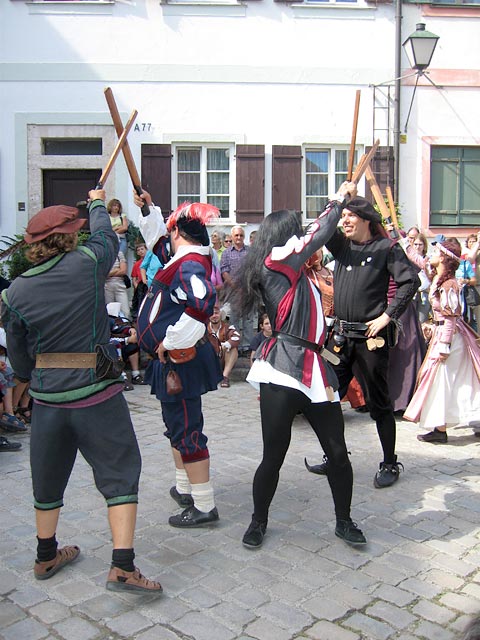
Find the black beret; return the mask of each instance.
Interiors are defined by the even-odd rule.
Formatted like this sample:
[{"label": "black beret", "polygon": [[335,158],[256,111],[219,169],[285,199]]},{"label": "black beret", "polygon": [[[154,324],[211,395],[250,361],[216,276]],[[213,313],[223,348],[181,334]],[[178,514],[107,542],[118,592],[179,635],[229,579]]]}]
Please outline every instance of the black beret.
[{"label": "black beret", "polygon": [[177,227],[182,230],[187,234],[195,241],[199,243],[204,246],[209,246],[210,242],[207,230],[204,224],[200,221],[196,219],[187,218],[183,217],[179,217],[177,221]]},{"label": "black beret", "polygon": [[382,219],[381,215],[376,211],[370,202],[361,196],[356,196],[358,197],[353,198],[345,204],[345,209],[346,209],[356,214],[361,218],[375,223],[381,223]]}]

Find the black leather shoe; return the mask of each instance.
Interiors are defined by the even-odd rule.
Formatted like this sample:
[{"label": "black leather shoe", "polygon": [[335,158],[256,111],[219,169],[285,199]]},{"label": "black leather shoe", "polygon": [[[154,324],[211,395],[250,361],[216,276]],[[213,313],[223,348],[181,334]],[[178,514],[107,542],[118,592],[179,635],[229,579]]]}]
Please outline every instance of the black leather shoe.
[{"label": "black leather shoe", "polygon": [[395,455],[395,462],[391,464],[383,462],[379,464],[379,470],[374,477],[374,486],[377,488],[385,488],[390,486],[397,482],[399,477],[400,471],[404,469],[403,464],[397,461]]},{"label": "black leather shoe", "polygon": [[309,465],[306,458],[304,460],[305,465],[308,471],[315,474],[322,475],[327,475],[328,467],[328,459],[324,454],[323,458],[324,462],[320,464],[316,465]]},{"label": "black leather shoe", "polygon": [[351,545],[363,545],[367,543],[367,541],[363,533],[358,527],[356,523],[350,520],[337,520],[335,531],[335,535]]},{"label": "black leather shoe", "polygon": [[190,494],[180,494],[174,485],[170,490],[170,495],[177,503],[180,507],[184,508],[192,506],[194,502]]},{"label": "black leather shoe", "polygon": [[185,528],[199,527],[217,522],[219,519],[218,510],[215,508],[208,512],[202,512],[192,505],[184,510],[181,514],[172,516],[169,519],[169,524],[174,527]]},{"label": "black leather shoe", "polygon": [[9,441],[6,437],[0,436],[0,451],[17,451],[21,449],[22,448],[22,444],[18,442],[13,442]]},{"label": "black leather shoe", "polygon": [[243,537],[242,541],[243,545],[249,548],[259,548],[262,544],[265,533],[266,532],[267,524],[266,522],[258,522],[253,518],[248,528]]},{"label": "black leather shoe", "polygon": [[421,434],[417,435],[417,440],[425,442],[428,442],[436,444],[443,443],[448,443],[448,437],[446,431],[441,431],[435,428],[434,430],[425,434]]}]

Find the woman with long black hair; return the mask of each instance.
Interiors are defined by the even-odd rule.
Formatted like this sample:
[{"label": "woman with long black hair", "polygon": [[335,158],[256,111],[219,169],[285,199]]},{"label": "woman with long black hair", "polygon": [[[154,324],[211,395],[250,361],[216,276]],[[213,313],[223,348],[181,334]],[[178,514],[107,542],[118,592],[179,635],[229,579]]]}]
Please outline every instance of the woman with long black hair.
[{"label": "woman with long black hair", "polygon": [[356,195],[356,184],[345,182],[320,216],[310,226],[304,236],[299,219],[294,212],[283,210],[268,215],[261,225],[245,262],[240,281],[241,304],[244,312],[255,308],[262,302],[271,321],[273,333],[258,349],[247,380],[260,388],[260,402],[263,442],[263,458],[255,474],[253,485],[254,512],[251,523],[243,538],[243,544],[251,548],[260,547],[266,531],[269,507],[275,493],[281,468],[290,443],[292,422],[298,412],[302,412],[312,427],[331,464],[328,471],[328,479],[332,492],[337,520],[335,534],[350,544],[366,544],[366,538],[350,517],[353,477],[344,438],[344,423],[338,395],[336,377],[328,362],[321,356],[326,330],[319,291],[307,277],[304,264],[334,233],[346,199]]}]

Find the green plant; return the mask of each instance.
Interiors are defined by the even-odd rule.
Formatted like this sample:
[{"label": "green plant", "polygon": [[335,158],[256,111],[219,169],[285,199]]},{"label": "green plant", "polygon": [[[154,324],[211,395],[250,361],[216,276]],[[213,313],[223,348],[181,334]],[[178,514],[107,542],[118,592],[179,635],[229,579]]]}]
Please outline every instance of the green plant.
[{"label": "green plant", "polygon": [[[403,224],[401,218],[401,212],[400,208],[398,204],[397,205],[396,203],[395,208],[398,224],[398,228],[401,229],[403,228]],[[377,204],[375,202],[373,205],[376,211],[381,214],[380,210]],[[387,198],[384,198],[385,203],[387,206],[387,208],[389,208],[389,204]],[[382,222],[383,226],[385,226],[385,222],[383,218],[382,217]]]},{"label": "green plant", "polygon": [[[11,281],[29,269],[33,264],[26,258],[25,254],[27,247],[23,241],[23,234],[17,234],[13,237],[3,236],[0,241],[4,246],[0,251],[5,253],[5,257],[1,256],[0,270],[1,274],[6,278]],[[90,232],[86,231],[80,231],[78,243],[80,245],[85,243],[90,236]]]},{"label": "green plant", "polygon": [[5,259],[2,256],[1,269],[2,275],[11,281],[26,271],[31,265],[25,255],[25,251],[26,247],[23,243],[23,234],[16,234],[14,237],[4,236],[0,239],[0,243],[4,245],[1,251],[6,253]]},{"label": "green plant", "polygon": [[126,234],[128,247],[133,251],[135,255],[135,244],[138,242],[144,242],[144,239],[138,226],[130,220]]}]

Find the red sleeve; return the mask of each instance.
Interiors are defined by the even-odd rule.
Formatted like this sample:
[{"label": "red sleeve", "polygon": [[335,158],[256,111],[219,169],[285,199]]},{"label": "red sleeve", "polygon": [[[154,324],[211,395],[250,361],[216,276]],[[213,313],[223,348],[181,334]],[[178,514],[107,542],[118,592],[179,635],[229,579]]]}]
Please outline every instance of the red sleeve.
[{"label": "red sleeve", "polygon": [[141,279],[141,275],[140,268],[142,261],[143,263],[143,258],[134,263],[131,273],[131,277],[139,279]]}]

